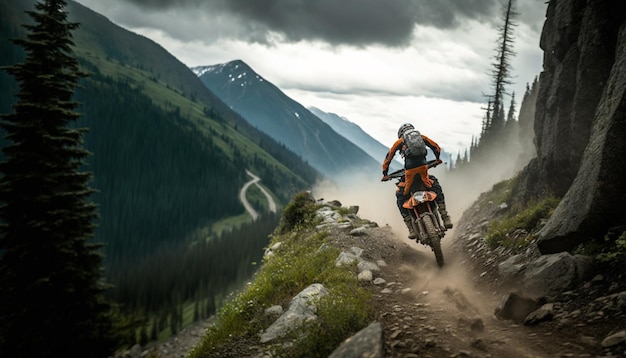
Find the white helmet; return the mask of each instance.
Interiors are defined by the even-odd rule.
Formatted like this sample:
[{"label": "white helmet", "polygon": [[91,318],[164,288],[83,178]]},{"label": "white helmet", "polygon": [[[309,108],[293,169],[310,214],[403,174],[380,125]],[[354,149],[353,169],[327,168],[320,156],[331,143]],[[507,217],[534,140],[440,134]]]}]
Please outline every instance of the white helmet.
[{"label": "white helmet", "polygon": [[408,123],[403,123],[398,130],[398,138],[402,137],[402,136],[407,130],[414,129],[414,127],[412,124]]}]

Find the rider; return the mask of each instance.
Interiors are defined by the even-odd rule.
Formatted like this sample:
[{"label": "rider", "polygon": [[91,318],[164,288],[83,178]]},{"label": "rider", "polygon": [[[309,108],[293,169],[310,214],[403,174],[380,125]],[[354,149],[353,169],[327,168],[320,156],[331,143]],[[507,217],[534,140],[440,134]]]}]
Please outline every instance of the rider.
[{"label": "rider", "polygon": [[[446,210],[445,200],[442,189],[436,177],[428,174],[428,169],[426,155],[415,157],[411,157],[405,156],[406,147],[403,138],[403,133],[414,128],[413,124],[407,123],[401,125],[398,131],[398,138],[394,143],[387,154],[382,164],[382,168],[383,176],[382,181],[388,180],[388,173],[389,165],[398,151],[405,161],[405,180],[401,180],[396,190],[397,204],[404,221],[409,231],[409,238],[414,239],[417,237],[410,222],[409,210],[401,206],[410,196],[410,189],[413,184],[415,176],[419,174],[421,180],[427,188],[431,188],[437,195],[436,199],[440,214],[446,228],[452,228],[453,224]],[[422,134],[421,136],[425,145],[431,149],[435,155],[437,163],[442,163],[440,156],[440,148],[438,144],[429,138]]]}]

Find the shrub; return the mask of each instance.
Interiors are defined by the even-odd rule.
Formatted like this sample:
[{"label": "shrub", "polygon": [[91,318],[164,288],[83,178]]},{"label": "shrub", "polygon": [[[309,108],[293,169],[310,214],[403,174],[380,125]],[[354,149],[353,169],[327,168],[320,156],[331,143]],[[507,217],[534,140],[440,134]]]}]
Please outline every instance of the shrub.
[{"label": "shrub", "polygon": [[479,197],[478,201],[484,203],[491,202],[497,205],[510,201],[512,196],[512,189],[516,183],[517,179],[517,175],[516,177],[510,179],[504,180],[493,185],[489,191],[482,193]]},{"label": "shrub", "polygon": [[601,240],[592,240],[581,245],[574,252],[594,257],[599,263],[606,266],[610,270],[620,274],[626,271],[626,227],[617,227],[608,231]]},{"label": "shrub", "polygon": [[532,235],[525,235],[522,240],[513,237],[511,234],[518,230],[523,230],[529,234],[538,231],[541,221],[550,217],[560,201],[558,198],[547,198],[536,203],[532,203],[523,210],[514,210],[505,218],[491,222],[487,236],[487,240],[490,247],[502,246],[509,248],[518,248],[527,246],[533,237]]},{"label": "shrub", "polygon": [[312,222],[315,218],[315,212],[317,208],[315,202],[310,193],[305,191],[304,192],[297,193],[284,209],[282,215],[277,231],[279,234],[288,232],[293,230],[300,226],[302,226]]}]

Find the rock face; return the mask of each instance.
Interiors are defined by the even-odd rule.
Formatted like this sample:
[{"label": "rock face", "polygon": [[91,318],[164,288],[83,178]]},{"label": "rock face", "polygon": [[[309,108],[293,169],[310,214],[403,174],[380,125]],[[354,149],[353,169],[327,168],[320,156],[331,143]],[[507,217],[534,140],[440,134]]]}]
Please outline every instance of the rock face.
[{"label": "rock face", "polygon": [[322,284],[316,283],[309,286],[293,298],[290,303],[289,309],[278,318],[266,331],[261,334],[260,342],[265,343],[285,335],[290,330],[304,322],[318,319],[316,315],[317,308],[314,303],[315,300],[330,293]]},{"label": "rock face", "polygon": [[528,297],[526,297],[517,293],[511,293],[505,297],[497,308],[496,307],[494,314],[500,319],[511,320],[521,324],[528,315],[540,307],[536,301]]},{"label": "rock face", "polygon": [[374,322],[343,342],[338,348],[329,355],[329,358],[355,357],[363,357],[380,358],[384,357],[383,334],[382,325],[378,322]]},{"label": "rock face", "polygon": [[553,253],[570,250],[588,238],[590,233],[605,233],[609,227],[626,223],[626,211],[620,209],[626,193],[621,187],[626,177],[625,135],[626,127],[626,2],[621,0],[552,0],[549,4],[540,44],[544,52],[544,70],[541,74],[534,127],[537,155],[523,171],[516,191],[526,200],[549,195],[564,197],[542,232],[538,244],[542,253]]},{"label": "rock face", "polygon": [[590,278],[591,266],[592,268],[591,258],[585,256],[577,255],[573,256],[566,252],[555,254],[543,255],[537,259],[532,261],[526,266],[522,279],[522,284],[528,293],[538,297],[543,296],[554,296],[571,288]]}]

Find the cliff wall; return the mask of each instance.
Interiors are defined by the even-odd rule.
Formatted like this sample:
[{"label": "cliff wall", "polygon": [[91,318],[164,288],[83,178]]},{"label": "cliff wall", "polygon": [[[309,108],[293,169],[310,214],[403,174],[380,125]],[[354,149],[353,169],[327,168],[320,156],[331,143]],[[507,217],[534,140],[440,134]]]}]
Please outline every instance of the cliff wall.
[{"label": "cliff wall", "polygon": [[626,211],[622,206],[626,198],[622,183],[626,182],[626,47],[626,0],[551,0],[548,6],[540,45],[544,52],[544,69],[540,76],[534,127],[537,155],[521,173],[516,195],[526,201],[547,196],[563,197],[562,201],[542,231],[538,244],[543,254],[570,250],[591,237],[602,237],[610,227],[626,224]]}]

